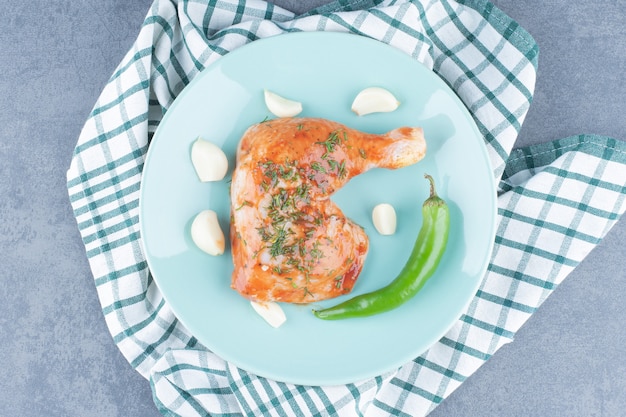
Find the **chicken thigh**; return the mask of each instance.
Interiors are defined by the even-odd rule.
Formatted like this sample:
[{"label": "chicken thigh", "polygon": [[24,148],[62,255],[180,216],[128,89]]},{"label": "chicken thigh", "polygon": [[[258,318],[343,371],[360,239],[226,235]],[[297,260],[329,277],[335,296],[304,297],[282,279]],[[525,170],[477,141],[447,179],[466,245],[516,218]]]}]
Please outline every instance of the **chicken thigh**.
[{"label": "chicken thigh", "polygon": [[421,128],[402,127],[381,135],[364,133],[325,119],[305,118],[280,118],[253,125],[244,133],[237,151],[237,160],[231,184],[231,225],[230,234],[234,267],[231,286],[246,298],[256,301],[277,301],[295,303],[307,303],[335,297],[350,292],[361,270],[368,251],[368,238],[362,227],[348,219],[329,197],[353,177],[375,167],[394,169],[415,163],[425,157],[426,145]]}]

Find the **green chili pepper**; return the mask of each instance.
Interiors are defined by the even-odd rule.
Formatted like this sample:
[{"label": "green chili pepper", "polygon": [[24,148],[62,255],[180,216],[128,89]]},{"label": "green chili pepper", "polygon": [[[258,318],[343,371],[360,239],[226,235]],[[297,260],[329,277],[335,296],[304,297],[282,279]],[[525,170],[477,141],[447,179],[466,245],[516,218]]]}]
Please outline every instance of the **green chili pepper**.
[{"label": "green chili pepper", "polygon": [[423,223],[408,261],[397,277],[388,285],[375,291],[357,296],[335,306],[320,310],[313,310],[314,315],[319,318],[329,320],[369,316],[395,309],[416,295],[435,271],[441,259],[447,244],[450,224],[449,211],[447,204],[436,194],[434,179],[426,173],[425,177],[430,181],[430,196],[422,205]]}]

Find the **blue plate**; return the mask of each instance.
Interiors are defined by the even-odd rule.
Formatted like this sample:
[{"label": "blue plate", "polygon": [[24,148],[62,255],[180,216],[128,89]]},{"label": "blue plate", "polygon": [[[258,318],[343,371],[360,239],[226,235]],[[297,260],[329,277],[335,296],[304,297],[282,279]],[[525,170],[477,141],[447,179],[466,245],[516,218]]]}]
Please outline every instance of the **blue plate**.
[{"label": "blue plate", "polygon": [[[388,372],[415,358],[439,340],[465,311],[476,292],[488,265],[495,234],[496,198],[493,174],[483,139],[464,105],[445,83],[430,70],[403,53],[377,41],[354,35],[316,32],[282,35],[253,42],[227,55],[200,73],[183,91],[165,115],[150,145],[143,173],[140,210],[141,231],[148,264],[156,282],[177,317],[202,344],[226,360],[247,371],[280,381],[308,385],[332,385],[353,382]],[[428,146],[427,156],[419,164],[396,171],[377,169],[355,178],[333,197],[345,214],[364,227],[370,239],[370,251],[362,272],[351,295],[310,305],[283,305],[288,322],[275,330],[253,311],[249,302],[229,287],[233,264],[229,249],[221,258],[207,255],[195,247],[190,236],[190,224],[195,215],[203,209],[216,210],[226,236],[229,229],[229,177],[219,183],[200,183],[190,160],[190,146],[199,135],[223,147],[233,167],[236,144],[246,128],[271,116],[263,102],[264,88],[303,103],[303,116],[328,118],[367,132],[380,133],[405,125],[423,126]],[[421,225],[421,206],[430,189],[423,173],[434,176],[440,196],[448,201],[451,211],[451,229],[448,248],[436,273],[415,297],[396,310],[373,317],[330,322],[317,319],[311,313],[311,308],[330,306],[350,296],[377,289],[393,279],[407,260]],[[395,112],[357,116],[349,109],[358,91],[371,86],[381,86],[393,92],[402,104]],[[371,209],[380,202],[392,203],[398,214],[398,229],[394,236],[379,236],[371,222]]]}]

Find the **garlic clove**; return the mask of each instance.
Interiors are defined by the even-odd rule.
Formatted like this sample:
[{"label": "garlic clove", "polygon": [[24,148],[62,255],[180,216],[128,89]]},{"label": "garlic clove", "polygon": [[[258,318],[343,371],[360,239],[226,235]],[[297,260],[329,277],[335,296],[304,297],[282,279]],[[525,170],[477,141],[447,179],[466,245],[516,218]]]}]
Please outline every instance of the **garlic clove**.
[{"label": "garlic clove", "polygon": [[370,87],[361,91],[355,98],[351,108],[353,112],[360,116],[372,113],[383,112],[390,112],[396,110],[400,103],[392,93],[385,89],[380,87]]},{"label": "garlic clove", "polygon": [[269,111],[273,114],[278,117],[292,117],[302,112],[302,104],[296,101],[290,100],[280,96],[277,94],[267,90],[264,90],[264,95],[265,103]]},{"label": "garlic clove", "polygon": [[225,248],[225,238],[218,221],[217,214],[212,210],[204,210],[197,214],[192,223],[191,228],[191,236],[193,241],[200,249],[209,254],[215,256],[223,255]]},{"label": "garlic clove", "polygon": [[199,178],[202,182],[218,181],[224,178],[228,170],[228,160],[221,148],[209,141],[198,137],[192,146],[191,153],[191,159],[195,170]]},{"label": "garlic clove", "polygon": [[396,224],[397,222],[395,209],[389,204],[385,203],[381,203],[374,207],[372,214],[372,220],[375,227],[378,232],[382,235],[393,235],[396,230]]},{"label": "garlic clove", "polygon": [[276,328],[280,327],[286,320],[286,316],[284,312],[278,303],[274,302],[259,302],[251,301],[250,303],[255,311],[269,324],[273,327]]}]

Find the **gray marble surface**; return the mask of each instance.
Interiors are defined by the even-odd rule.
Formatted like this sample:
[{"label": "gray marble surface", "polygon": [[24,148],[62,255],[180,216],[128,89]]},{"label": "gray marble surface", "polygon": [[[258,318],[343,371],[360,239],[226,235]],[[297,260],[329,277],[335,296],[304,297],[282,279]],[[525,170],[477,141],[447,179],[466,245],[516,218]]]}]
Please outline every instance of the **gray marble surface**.
[{"label": "gray marble surface", "polygon": [[[106,81],[132,43],[151,2],[147,0],[14,1],[0,0],[2,29],[0,33],[0,325],[0,416],[160,416],[153,404],[149,384],[127,364],[108,333],[66,193],[65,175],[80,129]],[[626,416],[626,310],[623,303],[626,292],[626,219],[621,220],[588,258],[575,270],[518,333],[514,342],[504,347],[430,415],[437,416]],[[547,141],[581,133],[598,133],[626,140],[626,1],[622,0],[516,0],[495,0],[495,4],[525,27],[535,38],[541,48],[535,98],[516,146]],[[299,13],[327,1],[276,0],[277,4]]]}]

